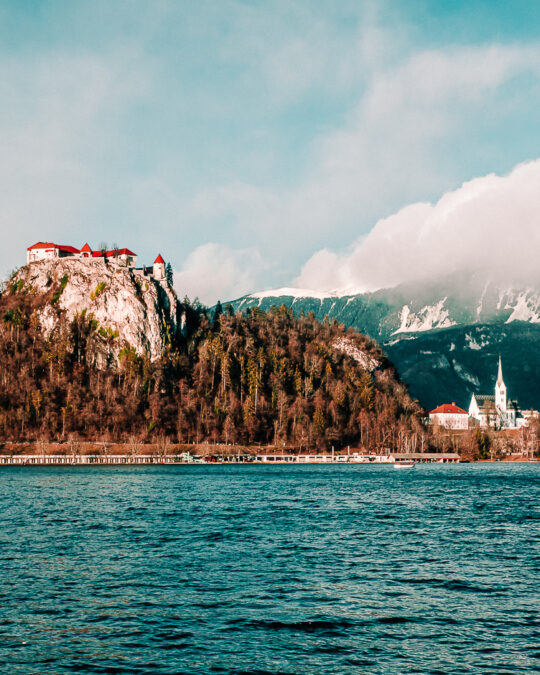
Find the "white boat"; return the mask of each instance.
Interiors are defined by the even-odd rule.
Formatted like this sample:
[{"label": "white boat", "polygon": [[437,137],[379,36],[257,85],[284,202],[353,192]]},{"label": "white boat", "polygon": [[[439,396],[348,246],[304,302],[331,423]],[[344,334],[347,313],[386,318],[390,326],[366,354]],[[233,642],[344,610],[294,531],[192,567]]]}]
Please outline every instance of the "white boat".
[{"label": "white boat", "polygon": [[414,460],[396,460],[394,463],[394,468],[398,469],[406,468],[410,468],[414,467],[415,463]]}]

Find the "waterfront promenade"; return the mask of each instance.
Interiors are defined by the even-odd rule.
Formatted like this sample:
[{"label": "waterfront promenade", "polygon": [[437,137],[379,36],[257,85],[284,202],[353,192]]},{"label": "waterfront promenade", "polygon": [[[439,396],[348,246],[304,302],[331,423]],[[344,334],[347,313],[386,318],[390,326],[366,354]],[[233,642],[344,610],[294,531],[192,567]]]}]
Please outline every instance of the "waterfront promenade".
[{"label": "waterfront promenade", "polygon": [[355,464],[362,463],[375,465],[392,463],[396,460],[411,459],[420,463],[454,463],[460,461],[459,455],[451,453],[432,453],[428,454],[410,453],[397,453],[390,455],[353,455],[321,454],[317,455],[301,454],[278,454],[238,455],[195,457],[186,453],[176,455],[136,454],[138,455],[120,454],[25,454],[0,456],[0,465],[59,465],[158,465],[183,464],[231,464],[242,463],[275,464],[309,463],[314,464],[337,463],[341,464],[348,463]]}]

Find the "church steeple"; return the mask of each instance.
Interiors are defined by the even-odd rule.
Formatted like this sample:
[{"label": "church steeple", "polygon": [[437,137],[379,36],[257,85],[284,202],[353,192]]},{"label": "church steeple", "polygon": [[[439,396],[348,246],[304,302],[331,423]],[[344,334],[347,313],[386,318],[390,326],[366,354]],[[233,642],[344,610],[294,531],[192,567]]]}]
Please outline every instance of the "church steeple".
[{"label": "church steeple", "polygon": [[502,365],[501,356],[499,356],[498,373],[497,380],[495,388],[495,404],[500,413],[505,413],[507,410],[507,392],[502,373]]},{"label": "church steeple", "polygon": [[501,355],[499,355],[498,373],[497,382],[496,384],[499,386],[504,384],[502,372],[502,366]]}]

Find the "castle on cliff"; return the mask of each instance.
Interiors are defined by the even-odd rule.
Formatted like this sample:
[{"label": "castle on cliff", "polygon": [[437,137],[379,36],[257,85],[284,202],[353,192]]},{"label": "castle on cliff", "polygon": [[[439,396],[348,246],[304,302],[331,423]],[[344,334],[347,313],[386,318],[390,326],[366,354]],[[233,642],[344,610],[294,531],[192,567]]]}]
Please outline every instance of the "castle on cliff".
[{"label": "castle on cliff", "polygon": [[[51,259],[52,260],[61,258],[72,257],[83,259],[100,259],[107,262],[111,261],[119,263],[136,270],[137,254],[127,248],[119,248],[108,250],[104,249],[92,250],[88,243],[85,243],[81,249],[66,245],[60,245],[50,242],[39,242],[27,248],[27,264],[38,261]],[[151,274],[158,281],[166,281],[166,264],[160,253],[158,254],[151,268],[144,266],[140,269],[145,275]]]}]

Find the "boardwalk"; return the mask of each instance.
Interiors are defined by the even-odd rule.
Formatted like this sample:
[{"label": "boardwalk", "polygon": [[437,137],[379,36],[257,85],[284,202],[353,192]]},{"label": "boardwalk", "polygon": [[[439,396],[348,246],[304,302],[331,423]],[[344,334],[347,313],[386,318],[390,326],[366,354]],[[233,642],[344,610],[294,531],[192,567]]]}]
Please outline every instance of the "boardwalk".
[{"label": "boardwalk", "polygon": [[417,462],[436,462],[453,463],[459,461],[459,456],[455,454],[416,454],[372,455],[334,455],[330,454],[310,455],[304,454],[290,455],[239,455],[196,457],[185,453],[177,455],[165,455],[147,454],[123,455],[109,454],[93,455],[81,454],[77,455],[27,454],[0,456],[0,465],[53,465],[58,466],[97,465],[157,465],[235,463],[261,463],[265,464],[292,463],[353,463],[388,464],[397,459],[412,459]]}]

